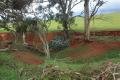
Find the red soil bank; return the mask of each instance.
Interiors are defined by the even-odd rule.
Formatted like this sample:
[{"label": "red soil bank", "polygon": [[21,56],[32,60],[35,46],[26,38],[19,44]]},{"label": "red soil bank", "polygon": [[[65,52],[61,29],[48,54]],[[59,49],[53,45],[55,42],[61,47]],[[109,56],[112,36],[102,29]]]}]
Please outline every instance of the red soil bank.
[{"label": "red soil bank", "polygon": [[[37,35],[33,33],[26,33],[26,40],[25,38],[27,44],[28,43],[29,45],[33,45],[33,46],[37,45],[41,45],[42,43],[38,35]],[[47,41],[51,41],[55,36],[60,35],[62,34],[59,32],[51,32],[47,34]]]},{"label": "red soil bank", "polygon": [[[99,31],[91,32],[91,35],[100,36],[120,36],[120,30],[118,31]],[[83,35],[83,33],[79,32],[74,32],[75,35]]]},{"label": "red soil bank", "polygon": [[[102,36],[120,36],[120,31],[100,31],[96,32],[91,32],[91,35]],[[8,41],[15,39],[14,38],[13,34],[9,32],[3,32],[5,33],[0,33],[0,41],[5,41],[3,40]],[[38,36],[32,33],[26,33],[26,41],[34,41],[35,40],[39,42]],[[63,32],[52,32],[48,33],[47,37],[48,41],[52,40],[56,35],[63,35]],[[74,32],[73,35],[80,36],[78,35],[83,35],[83,33],[79,32]]]},{"label": "red soil bank", "polygon": [[[86,45],[88,49],[84,51],[80,52],[69,53],[68,56],[73,59],[86,58],[94,57],[95,56],[99,56],[105,54],[105,52],[106,52],[113,48],[120,48],[120,42],[108,42],[110,43],[106,42],[108,43],[102,42],[94,42],[96,41],[89,43],[84,43],[84,45]],[[74,48],[74,47],[73,46],[73,48]]]},{"label": "red soil bank", "polygon": [[14,38],[13,34],[8,32],[9,33],[6,32],[4,33],[0,33],[0,41],[8,42],[14,40]]},{"label": "red soil bank", "polygon": [[0,49],[3,49],[9,47],[9,42],[10,44],[13,40],[14,42],[14,37],[12,33],[0,33]]}]

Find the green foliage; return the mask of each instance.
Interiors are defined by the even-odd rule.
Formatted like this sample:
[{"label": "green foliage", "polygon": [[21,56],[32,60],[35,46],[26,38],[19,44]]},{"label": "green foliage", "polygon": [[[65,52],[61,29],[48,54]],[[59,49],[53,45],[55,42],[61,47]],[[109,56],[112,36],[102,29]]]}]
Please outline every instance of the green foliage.
[{"label": "green foliage", "polygon": [[69,41],[65,40],[66,39],[62,36],[56,36],[49,44],[50,49],[57,51],[63,50],[64,49],[68,47],[69,45]]},{"label": "green foliage", "polygon": [[[80,0],[81,1],[77,0],[79,1],[73,0],[47,0],[49,1],[49,5],[50,7],[53,6],[51,7],[55,6],[55,8],[59,11],[55,14],[54,19],[55,21],[60,23],[60,25],[61,23],[64,30],[65,31],[66,37],[67,39],[69,36],[69,32],[68,31],[73,23],[74,23],[75,19],[74,21],[73,13],[72,9],[78,4],[82,1]],[[58,4],[57,5],[57,6],[54,5]]]}]

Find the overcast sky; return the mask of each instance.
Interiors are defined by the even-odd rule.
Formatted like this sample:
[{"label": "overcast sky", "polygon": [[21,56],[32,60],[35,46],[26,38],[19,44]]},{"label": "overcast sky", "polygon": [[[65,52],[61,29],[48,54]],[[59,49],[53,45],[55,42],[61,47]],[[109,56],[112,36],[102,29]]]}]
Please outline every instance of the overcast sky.
[{"label": "overcast sky", "polygon": [[[119,11],[120,13],[120,0],[104,0],[106,3],[100,8],[98,13],[104,13],[117,12]],[[82,1],[82,3],[74,7],[72,11],[74,12],[74,15],[79,15],[83,10],[84,3]],[[35,4],[31,5],[33,6],[33,10],[34,9],[38,6]],[[53,10],[54,12],[58,12],[54,6]],[[45,6],[49,3],[45,3],[43,5]]]},{"label": "overcast sky", "polygon": [[[107,2],[100,8],[99,12],[103,13],[107,13],[120,11],[120,0],[103,0]],[[80,4],[82,5],[76,5],[78,6],[74,7],[73,12],[74,10],[75,14],[79,14],[83,9],[83,3]]]}]

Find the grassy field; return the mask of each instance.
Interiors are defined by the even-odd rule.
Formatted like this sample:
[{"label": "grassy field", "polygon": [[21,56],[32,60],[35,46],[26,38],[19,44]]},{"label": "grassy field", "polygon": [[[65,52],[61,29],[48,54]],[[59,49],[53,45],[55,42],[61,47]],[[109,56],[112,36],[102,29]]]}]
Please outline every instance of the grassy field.
[{"label": "grassy field", "polygon": [[[96,16],[96,18],[98,18],[93,21],[91,21],[91,30],[95,31],[98,30],[96,31],[105,30],[120,30],[120,12],[113,12],[115,13],[111,13],[99,15]],[[72,30],[80,31],[83,31],[84,29],[84,19],[81,17],[76,17],[75,20],[75,25],[74,23],[71,27]],[[49,31],[55,31],[60,30],[63,28],[61,27],[62,25],[55,21],[51,21],[51,25],[49,27]],[[3,29],[0,29],[0,32],[7,32]]]},{"label": "grassy field", "polygon": [[[48,60],[46,59],[44,64],[36,66],[23,63],[18,61],[14,59],[11,53],[12,52],[0,52],[0,80],[26,80],[30,78],[31,77],[35,76],[39,78],[41,73],[43,72],[40,70],[45,68],[45,66],[52,65],[57,66],[59,69],[64,70],[68,70],[68,69],[76,71],[76,70],[79,71],[86,73],[86,74],[94,70],[98,70],[102,65],[108,61],[111,61],[115,63],[120,62],[120,58],[119,60],[120,55],[120,51],[119,49],[115,49],[113,50],[108,51],[105,55],[97,57],[96,57],[89,59],[83,59],[76,61],[71,61],[66,58],[61,57],[61,55],[60,55],[57,57],[55,56]],[[64,53],[61,54],[65,54],[65,52],[67,52],[71,49],[64,50]],[[82,48],[78,48],[81,50],[82,50]],[[48,79],[43,79],[46,80]],[[22,76],[21,74],[22,72]],[[39,72],[40,71],[42,72]]]},{"label": "grassy field", "polygon": [[[98,18],[93,21],[91,21],[91,30],[96,31],[97,30],[101,31],[99,30],[120,30],[120,13],[118,12],[114,13],[112,13],[100,15],[99,15],[95,17]],[[72,29],[78,31],[83,31],[84,29],[84,19],[80,17],[76,17],[75,22],[75,24],[71,26]],[[50,31],[55,31],[59,28],[62,29],[61,25],[58,23],[54,21],[52,21],[51,26],[49,28]],[[61,27],[58,27],[59,26]]]}]

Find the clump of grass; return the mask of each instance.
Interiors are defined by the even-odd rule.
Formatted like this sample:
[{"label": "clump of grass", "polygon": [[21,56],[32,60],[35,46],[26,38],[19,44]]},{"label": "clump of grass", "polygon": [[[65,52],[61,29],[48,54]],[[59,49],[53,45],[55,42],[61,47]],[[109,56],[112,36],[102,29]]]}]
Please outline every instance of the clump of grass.
[{"label": "clump of grass", "polygon": [[37,67],[34,65],[25,64],[14,59],[12,55],[11,56],[11,52],[0,52],[0,80],[27,80],[31,78],[31,79],[34,78],[38,79],[41,77],[39,77],[41,72],[42,72],[40,67]]},{"label": "clump of grass", "polygon": [[16,72],[13,68],[13,60],[10,54],[7,53],[9,52],[0,52],[0,80],[17,80],[17,76]]}]

